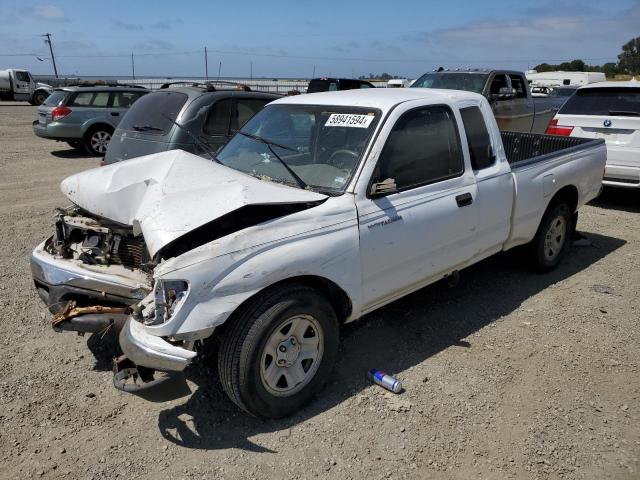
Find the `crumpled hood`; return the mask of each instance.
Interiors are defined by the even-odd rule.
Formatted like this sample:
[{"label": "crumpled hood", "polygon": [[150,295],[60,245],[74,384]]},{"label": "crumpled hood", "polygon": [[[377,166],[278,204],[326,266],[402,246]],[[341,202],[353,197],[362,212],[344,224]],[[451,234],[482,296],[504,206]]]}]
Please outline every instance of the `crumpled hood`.
[{"label": "crumpled hood", "polygon": [[267,204],[288,204],[320,201],[328,197],[319,193],[261,180],[179,149],[137,158],[90,170],[68,177],[61,184],[61,190],[71,201],[88,212],[120,223],[134,226],[134,232],[141,231],[144,236],[150,255],[154,256],[162,248],[188,232],[246,205]]}]

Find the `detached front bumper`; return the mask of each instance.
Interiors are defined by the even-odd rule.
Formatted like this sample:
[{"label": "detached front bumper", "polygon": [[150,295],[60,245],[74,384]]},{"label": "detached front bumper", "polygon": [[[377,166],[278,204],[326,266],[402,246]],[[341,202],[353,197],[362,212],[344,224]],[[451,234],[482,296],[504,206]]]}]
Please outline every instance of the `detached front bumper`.
[{"label": "detached front bumper", "polygon": [[120,333],[119,342],[122,350],[126,357],[136,365],[162,371],[178,372],[183,370],[193,359],[197,354],[195,351],[172,344],[160,337],[151,334],[147,332],[144,325],[136,321],[132,318],[129,318]]}]

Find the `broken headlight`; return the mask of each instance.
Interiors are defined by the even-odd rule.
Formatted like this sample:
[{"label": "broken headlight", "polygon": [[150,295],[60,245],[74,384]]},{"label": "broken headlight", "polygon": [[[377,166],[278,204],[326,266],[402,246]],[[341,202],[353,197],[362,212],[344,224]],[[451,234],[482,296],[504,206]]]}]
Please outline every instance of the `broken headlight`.
[{"label": "broken headlight", "polygon": [[154,300],[155,308],[153,324],[159,324],[168,321],[179,309],[184,302],[187,296],[189,287],[187,281],[177,280],[168,280],[158,279],[155,284],[154,289]]}]

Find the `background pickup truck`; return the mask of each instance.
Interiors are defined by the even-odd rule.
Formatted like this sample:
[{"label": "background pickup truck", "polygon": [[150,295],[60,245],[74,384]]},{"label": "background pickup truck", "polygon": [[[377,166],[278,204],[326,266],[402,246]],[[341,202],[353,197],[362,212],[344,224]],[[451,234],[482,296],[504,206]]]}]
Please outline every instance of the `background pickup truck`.
[{"label": "background pickup truck", "polygon": [[550,121],[566,99],[561,97],[536,98],[532,96],[524,73],[518,71],[496,70],[444,70],[425,74],[416,80],[411,87],[463,90],[481,94],[489,101],[500,129],[509,131],[543,133]]},{"label": "background pickup truck", "polygon": [[291,414],[312,398],[325,382],[338,355],[339,326],[501,251],[525,244],[532,264],[539,272],[556,268],[570,244],[579,206],[599,195],[607,155],[603,141],[499,131],[487,99],[475,93],[420,89],[369,89],[302,95],[273,101],[251,119],[211,161],[179,150],[155,154],[80,173],[63,180],[62,190],[75,205],[57,217],[55,234],[34,249],[31,261],[36,288],[55,315],[54,326],[62,330],[98,331],[123,325],[119,338],[124,355],[116,363],[115,385],[126,392],[157,384],[164,372],[179,372],[194,359],[206,339],[219,342],[218,370],[224,390],[239,407],[258,416],[277,417]]}]

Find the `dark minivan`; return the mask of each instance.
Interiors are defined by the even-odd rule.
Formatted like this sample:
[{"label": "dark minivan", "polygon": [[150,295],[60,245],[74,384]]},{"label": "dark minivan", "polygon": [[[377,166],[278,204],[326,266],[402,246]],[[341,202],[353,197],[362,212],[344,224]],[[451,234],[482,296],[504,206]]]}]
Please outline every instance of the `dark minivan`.
[{"label": "dark minivan", "polygon": [[206,151],[215,152],[222,146],[254,115],[268,103],[283,96],[275,94],[248,91],[240,88],[217,88],[210,85],[174,86],[169,85],[142,98],[127,112],[118,126],[109,145],[103,164],[109,164],[137,157],[169,150],[180,149],[200,155]]}]

